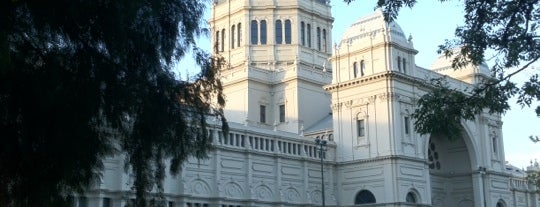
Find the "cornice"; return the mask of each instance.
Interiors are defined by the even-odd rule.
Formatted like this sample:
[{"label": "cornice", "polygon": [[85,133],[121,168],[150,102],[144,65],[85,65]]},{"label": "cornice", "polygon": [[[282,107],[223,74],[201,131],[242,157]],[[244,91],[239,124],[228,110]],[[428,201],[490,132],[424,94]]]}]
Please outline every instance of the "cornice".
[{"label": "cornice", "polygon": [[428,88],[434,88],[424,80],[404,74],[400,72],[388,71],[368,76],[362,78],[358,78],[340,83],[327,85],[323,87],[326,91],[333,92],[342,89],[346,89],[354,87],[360,85],[362,85],[388,79],[393,80],[399,80],[408,82],[413,84],[417,86],[422,86]]},{"label": "cornice", "polygon": [[337,165],[339,166],[346,165],[354,164],[369,163],[382,161],[387,160],[405,160],[423,163],[426,167],[428,164],[427,160],[419,158],[412,157],[401,155],[388,155],[386,156],[380,156],[375,158],[363,159],[347,161],[337,161]]}]

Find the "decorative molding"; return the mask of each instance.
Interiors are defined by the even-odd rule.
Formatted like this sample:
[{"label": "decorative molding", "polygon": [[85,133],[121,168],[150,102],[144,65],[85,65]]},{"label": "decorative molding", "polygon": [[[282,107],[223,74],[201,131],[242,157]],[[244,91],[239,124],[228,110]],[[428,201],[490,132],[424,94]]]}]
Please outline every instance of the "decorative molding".
[{"label": "decorative molding", "polygon": [[392,92],[388,92],[386,93],[382,93],[378,95],[379,98],[381,102],[388,101],[393,101],[398,100],[400,99],[400,95],[396,93]]},{"label": "decorative molding", "polygon": [[341,109],[343,104],[341,103],[335,103],[334,105],[333,103],[331,107],[333,111],[336,110],[340,110]]}]

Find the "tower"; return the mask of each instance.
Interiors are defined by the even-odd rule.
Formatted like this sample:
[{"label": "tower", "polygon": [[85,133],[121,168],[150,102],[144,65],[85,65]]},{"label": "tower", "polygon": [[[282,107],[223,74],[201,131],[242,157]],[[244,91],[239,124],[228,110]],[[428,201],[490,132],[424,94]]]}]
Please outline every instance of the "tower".
[{"label": "tower", "polygon": [[359,19],[346,30],[331,59],[334,70],[332,84],[325,86],[325,90],[332,92],[332,103],[334,135],[337,146],[337,162],[343,163],[338,170],[337,188],[343,205],[382,203],[389,205],[399,205],[399,203],[430,203],[425,198],[430,196],[429,181],[423,173],[425,166],[423,150],[425,144],[413,130],[411,115],[415,98],[418,89],[413,82],[416,69],[414,58],[417,52],[413,47],[411,38],[407,39],[399,26],[394,22],[386,23],[382,12],[379,8],[373,13]]},{"label": "tower", "polygon": [[[347,161],[385,156],[404,154],[407,150],[399,147],[398,141],[406,142],[411,141],[413,131],[409,115],[412,111],[412,101],[406,99],[415,94],[399,95],[406,93],[414,93],[414,88],[409,84],[402,81],[396,81],[399,77],[406,78],[414,75],[415,71],[414,55],[418,52],[413,48],[412,41],[406,39],[399,25],[393,22],[389,23],[385,22],[382,11],[378,9],[373,13],[357,20],[344,34],[331,60],[334,67],[333,80],[325,89],[332,92],[334,131],[340,150],[338,157],[341,161]],[[410,155],[415,157],[415,152]]]},{"label": "tower", "polygon": [[226,98],[225,114],[229,121],[254,126],[301,134],[304,128],[308,128],[329,113],[329,96],[321,87],[331,81],[331,73],[328,61],[331,53],[331,36],[332,20],[330,6],[325,0],[293,0],[285,1],[263,0],[219,0],[214,2],[210,22],[213,34],[212,41],[214,55],[225,59],[226,65],[221,72],[224,91]]}]

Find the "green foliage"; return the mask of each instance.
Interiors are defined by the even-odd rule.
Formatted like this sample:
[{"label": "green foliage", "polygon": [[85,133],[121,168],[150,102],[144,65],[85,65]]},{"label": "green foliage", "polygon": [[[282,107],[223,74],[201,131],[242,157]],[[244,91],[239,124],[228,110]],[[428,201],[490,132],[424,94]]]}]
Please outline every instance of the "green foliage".
[{"label": "green foliage", "polygon": [[540,172],[534,171],[530,172],[527,172],[527,178],[528,180],[533,182],[537,187],[540,187]]},{"label": "green foliage", "polygon": [[[182,163],[190,156],[203,159],[211,146],[206,123],[207,116],[218,116],[227,129],[222,109],[224,103],[221,86],[217,73],[220,62],[196,47],[195,38],[206,33],[201,26],[206,1],[189,0],[179,1],[175,0],[73,1],[60,0],[54,1],[0,1],[0,110],[0,206],[62,206],[70,193],[83,190],[98,179],[104,157],[117,153],[125,154],[127,167],[135,176],[134,186],[137,196],[136,205],[144,206],[147,193],[153,189],[163,190],[161,183],[165,173],[163,160],[170,160],[171,173],[178,173]],[[175,61],[184,57],[191,49],[198,64],[181,68],[199,67],[201,72],[189,82],[176,79],[172,71]]]},{"label": "green foliage", "polygon": [[461,136],[461,120],[473,120],[477,114],[481,113],[483,110],[487,110],[491,113],[497,113],[509,109],[508,100],[515,92],[515,85],[509,81],[504,85],[489,85],[495,82],[489,82],[478,86],[468,93],[449,88],[444,79],[436,79],[432,81],[433,88],[431,92],[424,95],[419,99],[417,103],[420,107],[416,108],[412,116],[416,120],[415,130],[422,134],[431,134],[444,137],[453,140]]},{"label": "green foliage", "polygon": [[[492,50],[497,53],[489,59],[495,60],[495,64],[490,68],[493,78],[475,86],[470,92],[462,93],[449,88],[443,84],[437,84],[434,90],[419,99],[418,108],[413,116],[415,120],[416,130],[422,134],[447,134],[451,139],[458,130],[460,119],[470,120],[474,119],[474,115],[486,109],[491,113],[503,113],[509,109],[508,99],[517,95],[517,101],[522,107],[536,105],[535,113],[540,117],[540,88],[537,71],[532,70],[534,74],[519,88],[511,78],[516,74],[529,69],[531,65],[540,59],[540,0],[529,0],[519,1],[465,0],[464,5],[465,21],[463,26],[456,28],[455,33],[457,39],[447,41],[439,47],[439,51],[449,57],[454,56],[452,67],[457,70],[468,65],[481,65],[486,58],[486,50]],[[397,18],[400,9],[405,6],[413,8],[417,0],[378,0],[376,7],[382,7],[387,21],[391,21]],[[454,48],[461,48],[455,55]],[[354,0],[343,0],[348,3]]]},{"label": "green foliage", "polygon": [[529,135],[529,138],[532,142],[537,143],[540,141],[540,136],[535,136],[531,135],[530,137]]}]

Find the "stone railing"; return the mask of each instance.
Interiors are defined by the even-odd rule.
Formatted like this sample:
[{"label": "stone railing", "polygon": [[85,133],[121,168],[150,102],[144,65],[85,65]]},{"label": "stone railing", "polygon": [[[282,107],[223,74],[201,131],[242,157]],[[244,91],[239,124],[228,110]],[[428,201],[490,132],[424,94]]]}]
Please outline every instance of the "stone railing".
[{"label": "stone railing", "polygon": [[510,188],[513,190],[528,191],[532,191],[536,190],[536,186],[531,182],[525,178],[512,177],[511,179],[510,177]]},{"label": "stone railing", "polygon": [[[227,136],[223,136],[222,131],[218,129],[210,129],[209,132],[212,137],[214,146],[221,148],[235,150],[242,150],[255,153],[269,153],[286,156],[286,157],[295,158],[320,159],[320,154],[313,138],[298,136],[294,137],[278,135],[271,135],[271,136],[260,133],[251,132],[246,130],[241,130],[237,131],[231,128]],[[335,161],[335,145],[331,140],[327,146],[326,153],[323,155],[326,161]]]}]

